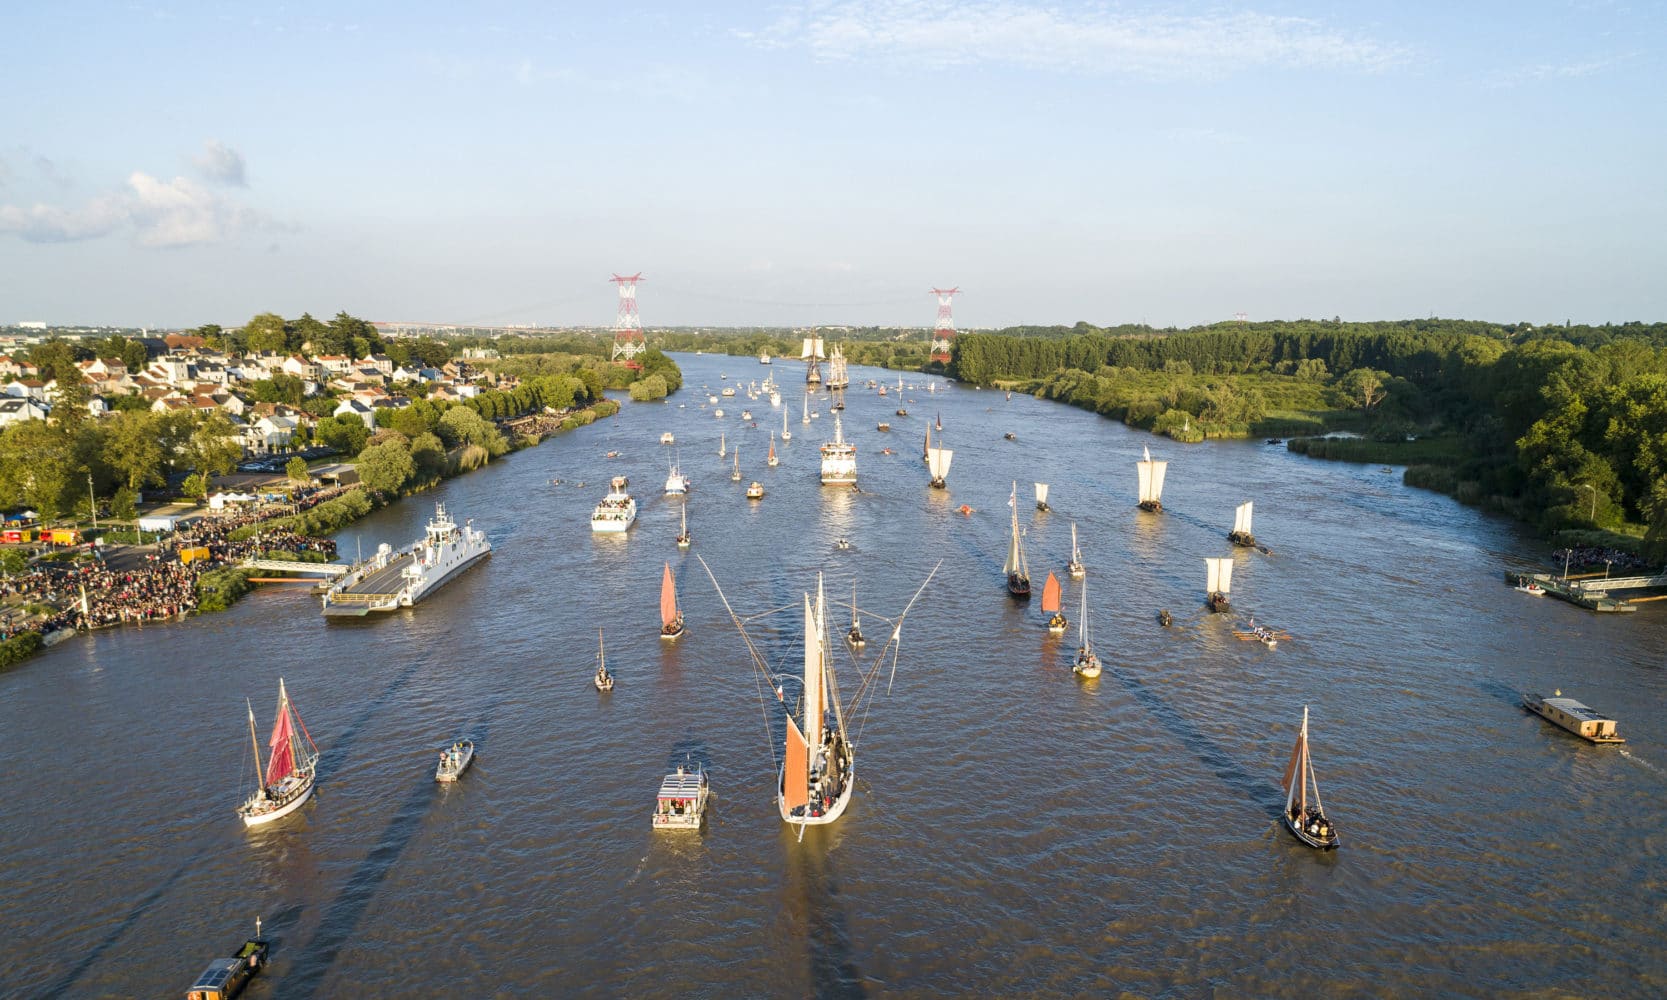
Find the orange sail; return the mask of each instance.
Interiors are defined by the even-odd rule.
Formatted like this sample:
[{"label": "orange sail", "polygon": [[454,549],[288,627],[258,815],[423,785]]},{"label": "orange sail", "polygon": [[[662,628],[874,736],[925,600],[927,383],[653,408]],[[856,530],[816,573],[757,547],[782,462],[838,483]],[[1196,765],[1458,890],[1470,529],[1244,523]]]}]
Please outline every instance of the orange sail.
[{"label": "orange sail", "polygon": [[1299,778],[1298,771],[1304,751],[1304,735],[1298,738],[1281,781],[1282,788],[1290,792],[1292,788],[1292,782]]},{"label": "orange sail", "polygon": [[670,626],[678,617],[674,578],[667,561],[664,571],[660,601],[660,610],[663,626]]},{"label": "orange sail", "polygon": [[1059,612],[1061,604],[1061,587],[1054,573],[1050,571],[1044,586],[1041,610],[1050,613]]},{"label": "orange sail", "polygon": [[808,778],[809,772],[809,762],[808,743],[793,720],[789,717],[787,724],[783,786],[783,801],[788,810],[808,804],[809,798]]}]

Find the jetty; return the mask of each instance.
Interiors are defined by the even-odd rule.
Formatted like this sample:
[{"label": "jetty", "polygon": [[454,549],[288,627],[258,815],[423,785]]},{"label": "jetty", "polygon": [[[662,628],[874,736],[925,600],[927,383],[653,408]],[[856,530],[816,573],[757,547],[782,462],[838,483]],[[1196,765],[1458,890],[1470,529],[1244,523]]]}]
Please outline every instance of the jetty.
[{"label": "jetty", "polygon": [[1532,581],[1540,585],[1548,595],[1594,612],[1607,613],[1625,613],[1636,612],[1638,602],[1664,599],[1667,594],[1628,599],[1610,597],[1610,591],[1667,588],[1667,572],[1652,576],[1563,578],[1550,573],[1536,572],[1506,571],[1504,575],[1506,581],[1514,585],[1526,581]]},{"label": "jetty", "polygon": [[240,564],[241,568],[303,573],[314,573],[329,576],[341,576],[349,571],[348,565],[337,563],[311,563],[281,560],[252,558],[245,560]]}]

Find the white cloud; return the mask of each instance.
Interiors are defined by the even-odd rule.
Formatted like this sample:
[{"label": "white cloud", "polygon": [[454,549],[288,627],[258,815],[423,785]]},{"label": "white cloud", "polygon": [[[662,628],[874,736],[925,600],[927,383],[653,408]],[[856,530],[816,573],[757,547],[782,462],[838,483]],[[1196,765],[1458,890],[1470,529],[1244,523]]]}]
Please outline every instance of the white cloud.
[{"label": "white cloud", "polygon": [[1037,6],[1017,0],[838,0],[797,9],[758,32],[738,32],[738,36],[762,46],[805,48],[824,61],[874,57],[939,67],[993,63],[1037,69],[1163,77],[1190,76],[1217,77],[1254,67],[1333,68],[1380,72],[1407,60],[1403,50],[1304,18],[1248,12],[1183,15],[1123,12],[1096,6],[1073,9]]},{"label": "white cloud", "polygon": [[216,139],[205,140],[203,151],[193,158],[193,163],[203,175],[212,181],[246,188],[246,165],[242,154]]},{"label": "white cloud", "polygon": [[167,248],[220,242],[242,229],[270,227],[271,223],[259,213],[182,176],[165,181],[137,171],[129,177],[126,188],[98,196],[81,207],[69,208],[43,204],[30,206],[0,205],[0,233],[13,233],[30,242],[66,242],[100,238],[128,228],[140,246]]}]

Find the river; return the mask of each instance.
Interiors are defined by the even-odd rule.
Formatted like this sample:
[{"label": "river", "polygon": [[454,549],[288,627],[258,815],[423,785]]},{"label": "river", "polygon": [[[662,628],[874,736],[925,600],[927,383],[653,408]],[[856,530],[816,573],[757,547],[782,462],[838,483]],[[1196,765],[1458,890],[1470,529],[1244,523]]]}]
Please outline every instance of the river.
[{"label": "river", "polygon": [[[362,622],[326,622],[306,588],[265,587],[225,614],[75,638],[0,676],[5,907],[0,907],[0,995],[177,996],[210,958],[233,949],[263,915],[273,963],[247,997],[597,995],[1659,996],[1667,992],[1662,805],[1667,788],[1667,634],[1660,605],[1609,617],[1515,592],[1500,580],[1505,565],[1547,565],[1545,548],[1514,527],[1371,467],[1310,460],[1258,441],[1180,445],[1059,404],[909,378],[908,417],[861,383],[898,375],[854,367],[845,430],[859,449],[860,494],[817,486],[817,445],[832,435],[831,413],[801,424],[800,365],[680,354],[687,387],[665,403],[644,403],[382,510],[337,536],[343,556],[418,536],[435,500],[486,529],[494,556],[413,609]],[[796,603],[822,570],[831,598],[893,617],[940,560],[936,576],[906,620],[894,678],[885,666],[858,744],[858,793],[844,818],[799,840],[776,816],[771,744],[780,720],[696,555],[743,616]],[[316,799],[274,827],[247,832],[232,811],[251,781],[246,697],[266,737],[281,675],[323,756]],[[1078,525],[1103,676],[1083,683],[1068,668],[1076,636],[1049,637],[1038,607],[1010,602],[1000,578],[1014,480],[1032,573],[1062,572]],[[1314,763],[1343,847],[1323,855],[1301,846],[1279,825],[1280,775],[1308,704]],[[648,817],[661,776],[685,758],[707,766],[716,795],[704,833],[654,833]],[[1626,747],[1592,747],[1519,708],[1520,691],[1557,689],[1620,717]],[[716,420],[705,394],[773,374],[784,383],[793,439],[765,469],[768,434],[783,418],[766,400],[726,399]],[[642,513],[627,537],[592,536],[587,515],[617,473],[629,474]],[[1170,462],[1161,516],[1136,510],[1134,463],[1145,445]],[[658,639],[657,586],[666,560],[676,573],[690,632],[675,644]],[[940,417],[955,458],[947,492],[928,488],[920,451],[925,422]],[[1234,617],[1204,613],[1204,558],[1233,556]],[[454,787],[432,781],[437,748],[464,734],[479,744],[477,765]],[[659,490],[674,454],[691,477],[689,553],[675,548],[679,504]],[[782,671],[794,670],[795,629],[758,622],[758,646]],[[750,504],[717,454],[720,429],[768,496]],[[1228,546],[1234,505],[1249,498],[1266,554]],[[1273,650],[1232,638],[1229,619],[1249,616],[1292,633]],[[599,627],[619,686],[604,697],[590,686]],[[1035,512],[1029,484],[1050,482],[1052,513]],[[871,656],[840,666],[848,696]]]}]

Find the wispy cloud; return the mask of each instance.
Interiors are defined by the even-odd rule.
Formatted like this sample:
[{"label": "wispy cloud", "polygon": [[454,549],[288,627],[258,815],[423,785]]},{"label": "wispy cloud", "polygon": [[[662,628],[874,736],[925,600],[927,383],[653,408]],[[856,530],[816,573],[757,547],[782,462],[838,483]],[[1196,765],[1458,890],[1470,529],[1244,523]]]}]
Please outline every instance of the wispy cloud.
[{"label": "wispy cloud", "polygon": [[1408,54],[1399,47],[1309,19],[1245,11],[1187,15],[1127,12],[1096,6],[1077,7],[1041,6],[1016,0],[837,0],[795,8],[761,31],[739,33],[743,38],[765,47],[809,49],[817,58],[830,61],[872,58],[900,60],[937,67],[991,63],[1050,70],[1163,77],[1191,76],[1216,77],[1259,67],[1347,69],[1374,73],[1407,62]]},{"label": "wispy cloud", "polygon": [[1566,62],[1524,64],[1495,74],[1487,81],[1493,86],[1499,88],[1510,88],[1541,81],[1570,80],[1595,76],[1615,68],[1633,57],[1629,54],[1625,55]]},{"label": "wispy cloud", "polygon": [[0,234],[9,233],[35,243],[66,242],[94,239],[129,230],[137,244],[148,247],[167,248],[220,242],[241,230],[273,227],[272,222],[260,213],[182,176],[166,182],[143,172],[133,172],[124,188],[104,193],[79,206],[67,207],[39,203],[28,206],[0,204]]},{"label": "wispy cloud", "polygon": [[205,140],[203,151],[193,158],[193,162],[202,175],[214,182],[246,188],[246,166],[244,158],[240,152],[215,139]]}]

